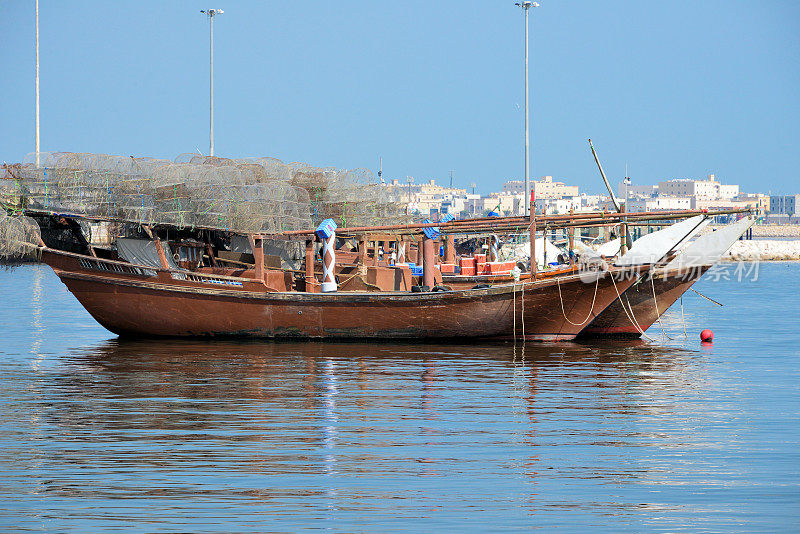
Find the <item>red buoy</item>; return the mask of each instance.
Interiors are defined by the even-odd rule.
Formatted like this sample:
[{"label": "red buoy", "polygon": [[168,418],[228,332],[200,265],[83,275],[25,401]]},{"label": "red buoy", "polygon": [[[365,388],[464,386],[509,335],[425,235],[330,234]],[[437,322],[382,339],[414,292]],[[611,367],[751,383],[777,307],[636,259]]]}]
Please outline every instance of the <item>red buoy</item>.
[{"label": "red buoy", "polygon": [[707,342],[708,343],[713,342],[713,334],[712,330],[708,329],[704,329],[700,334],[701,341],[703,342]]}]

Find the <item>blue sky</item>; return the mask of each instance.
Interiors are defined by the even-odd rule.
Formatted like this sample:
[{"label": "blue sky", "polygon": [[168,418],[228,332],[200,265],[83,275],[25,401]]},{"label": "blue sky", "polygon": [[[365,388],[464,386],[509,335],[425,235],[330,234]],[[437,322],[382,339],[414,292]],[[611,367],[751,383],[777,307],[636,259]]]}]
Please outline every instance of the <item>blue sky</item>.
[{"label": "blue sky", "polygon": [[[226,10],[215,21],[215,148],[218,156],[268,156],[320,165],[375,168],[383,155],[385,177],[445,180],[454,169],[456,185],[467,187],[473,180],[484,193],[523,175],[523,17],[513,1],[369,1],[313,2],[218,1],[212,3],[174,0],[133,2],[40,0],[41,136],[42,151],[79,151],[173,158],[183,152],[208,151],[208,22],[199,9],[214,7]],[[550,175],[580,185],[582,192],[602,190],[586,140],[591,137],[613,182],[624,174],[626,161],[635,184],[715,173],[722,181],[741,184],[745,191],[800,192],[800,1],[542,1],[531,14],[532,175]],[[0,66],[0,159],[15,163],[33,150],[34,1],[0,1]]]}]

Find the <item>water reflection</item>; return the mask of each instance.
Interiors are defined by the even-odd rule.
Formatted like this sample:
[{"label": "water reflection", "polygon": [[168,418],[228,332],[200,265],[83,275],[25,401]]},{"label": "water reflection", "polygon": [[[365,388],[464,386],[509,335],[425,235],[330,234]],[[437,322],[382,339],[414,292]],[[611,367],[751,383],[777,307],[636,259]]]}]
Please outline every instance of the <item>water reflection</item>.
[{"label": "water reflection", "polygon": [[[456,530],[464,527],[508,529],[592,524],[607,530],[725,530],[776,531],[797,523],[800,470],[797,329],[785,317],[796,297],[786,290],[800,274],[800,265],[766,267],[759,294],[735,285],[714,288],[713,296],[740,303],[722,312],[698,299],[686,313],[687,325],[705,326],[715,312],[717,340],[712,349],[686,350],[681,339],[667,340],[674,348],[649,343],[412,345],[308,344],[244,342],[100,341],[110,335],[92,322],[51,273],[38,281],[32,268],[27,285],[0,278],[0,286],[21,309],[6,308],[6,335],[0,357],[0,530],[290,531],[308,527],[341,530]],[[683,333],[679,314],[663,323],[677,336]],[[772,335],[764,337],[756,321],[768,326]],[[764,294],[774,306],[763,307]]]},{"label": "water reflection", "polygon": [[[423,500],[424,517],[463,513],[468,507],[503,509],[523,524],[549,510],[586,507],[586,493],[597,496],[590,507],[618,514],[635,514],[627,490],[610,495],[602,488],[610,484],[671,484],[675,475],[654,460],[653,451],[696,444],[673,420],[683,398],[703,383],[701,356],[695,353],[641,343],[441,346],[231,342],[111,341],[71,350],[51,372],[36,375],[37,402],[30,401],[38,419],[38,431],[27,435],[26,447],[36,452],[15,459],[28,478],[12,477],[6,487],[66,499],[165,499],[170,503],[154,520],[197,509],[203,499],[222,499],[243,506],[267,506],[269,511],[286,508],[308,521],[371,517],[382,526],[389,517],[415,517]],[[478,491],[475,502],[463,502],[466,486]]]}]

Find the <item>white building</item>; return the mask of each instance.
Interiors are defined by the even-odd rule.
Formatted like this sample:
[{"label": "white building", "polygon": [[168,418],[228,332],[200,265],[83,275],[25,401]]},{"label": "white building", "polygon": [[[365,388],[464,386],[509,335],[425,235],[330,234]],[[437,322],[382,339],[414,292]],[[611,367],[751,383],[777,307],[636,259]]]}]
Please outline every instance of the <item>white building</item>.
[{"label": "white building", "polygon": [[535,199],[536,208],[538,213],[542,213],[545,209],[548,215],[568,214],[570,210],[577,211],[581,211],[581,197],[577,196],[573,197],[556,199]]},{"label": "white building", "polygon": [[[553,181],[553,176],[545,176],[538,180],[532,180],[530,184],[536,199],[543,198],[561,198],[571,196],[578,196],[578,186],[568,186],[561,182]],[[518,180],[512,180],[506,182],[503,186],[503,194],[519,194],[524,195],[524,181]]]},{"label": "white building", "polygon": [[658,187],[658,194],[661,196],[679,196],[694,197],[700,200],[712,200],[731,199],[739,194],[739,185],[731,185],[721,184],[716,180],[715,175],[709,174],[707,180],[678,179],[667,181],[659,182]]},{"label": "white building", "polygon": [[625,211],[632,212],[662,211],[681,210],[685,210],[692,209],[693,198],[689,197],[665,196],[656,197],[633,200],[629,199],[629,205]]},{"label": "white building", "polygon": [[[650,185],[630,184],[627,187],[628,198],[634,198],[651,197],[659,192],[658,185]],[[625,198],[626,194],[626,185],[623,183],[619,183],[617,192],[619,197]]]}]

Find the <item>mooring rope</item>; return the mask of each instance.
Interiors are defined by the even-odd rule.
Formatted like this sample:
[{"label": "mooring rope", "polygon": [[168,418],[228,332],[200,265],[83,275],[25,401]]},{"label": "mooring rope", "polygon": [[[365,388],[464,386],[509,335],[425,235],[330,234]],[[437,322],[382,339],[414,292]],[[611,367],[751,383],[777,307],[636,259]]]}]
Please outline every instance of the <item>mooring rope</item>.
[{"label": "mooring rope", "polygon": [[662,335],[667,339],[672,340],[673,338],[668,335],[665,330],[663,324],[661,320],[661,315],[658,309],[656,293],[654,283],[654,277],[652,273],[650,275],[654,304],[658,322],[662,331]]},{"label": "mooring rope", "polygon": [[559,278],[556,278],[562,312],[562,314],[567,322],[575,326],[581,326],[587,322],[592,316],[599,285],[599,280],[600,276],[596,276],[596,285],[593,298],[591,307],[589,313],[585,319],[580,323],[575,323],[567,318],[564,307],[562,294],[561,292]]},{"label": "mooring rope", "polygon": [[704,295],[693,288],[690,288],[691,290],[700,296],[707,300],[708,300],[713,303],[719,305],[717,306],[723,307],[723,304],[720,303]]},{"label": "mooring rope", "polygon": [[629,314],[622,299],[621,295],[616,285],[613,275],[611,278],[621,306],[626,315],[629,320],[636,328],[639,333],[646,338],[651,341],[655,341],[655,339],[650,337],[643,331],[635,317],[632,318],[633,311],[631,306],[631,313]]},{"label": "mooring rope", "polygon": [[513,283],[513,332],[514,346],[516,346],[516,290],[516,280]]},{"label": "mooring rope", "polygon": [[525,335],[525,323],[524,319],[525,307],[524,303],[525,301],[525,284],[523,281],[522,285],[521,304],[521,314],[522,334],[523,344],[526,340]]},{"label": "mooring rope", "polygon": [[681,310],[681,314],[683,326],[684,335],[688,340],[688,335],[686,329],[686,324],[684,315],[684,311],[682,299],[682,295],[681,294],[680,300]]}]

